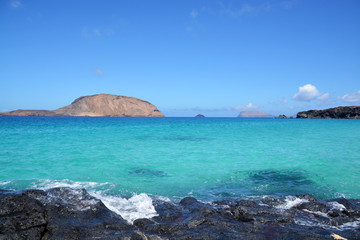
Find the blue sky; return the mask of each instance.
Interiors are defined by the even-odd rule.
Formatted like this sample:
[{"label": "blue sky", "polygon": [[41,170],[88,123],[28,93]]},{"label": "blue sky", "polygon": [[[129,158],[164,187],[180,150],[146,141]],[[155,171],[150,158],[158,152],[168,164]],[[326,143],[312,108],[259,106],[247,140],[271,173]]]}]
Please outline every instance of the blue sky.
[{"label": "blue sky", "polygon": [[67,105],[80,96],[105,93],[137,97],[153,103],[167,116],[193,116],[199,113],[209,116],[233,117],[246,110],[264,111],[274,115],[283,114],[293,115],[303,110],[360,104],[360,1],[342,0],[307,1],[301,0],[268,1],[264,0],[211,1],[185,0],[142,1],[38,0],[1,0],[0,5],[0,112],[18,109],[55,109]]}]

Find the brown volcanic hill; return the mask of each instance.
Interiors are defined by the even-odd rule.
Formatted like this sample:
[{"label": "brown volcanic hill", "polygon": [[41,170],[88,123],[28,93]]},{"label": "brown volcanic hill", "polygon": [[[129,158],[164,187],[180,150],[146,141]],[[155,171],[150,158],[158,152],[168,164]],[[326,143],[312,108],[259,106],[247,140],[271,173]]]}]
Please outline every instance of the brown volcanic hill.
[{"label": "brown volcanic hill", "polygon": [[0,116],[106,116],[129,117],[164,117],[164,115],[152,104],[146,101],[132,97],[104,94],[97,94],[99,95],[84,96],[77,99],[69,105],[53,111],[41,110],[18,110],[5,113],[0,113]]},{"label": "brown volcanic hill", "polygon": [[316,118],[337,119],[360,119],[360,106],[347,106],[343,107],[338,107],[321,110],[311,110],[307,111],[299,112],[296,117],[299,118]]},{"label": "brown volcanic hill", "polygon": [[237,116],[240,118],[273,118],[274,116],[264,112],[260,111],[243,111]]}]

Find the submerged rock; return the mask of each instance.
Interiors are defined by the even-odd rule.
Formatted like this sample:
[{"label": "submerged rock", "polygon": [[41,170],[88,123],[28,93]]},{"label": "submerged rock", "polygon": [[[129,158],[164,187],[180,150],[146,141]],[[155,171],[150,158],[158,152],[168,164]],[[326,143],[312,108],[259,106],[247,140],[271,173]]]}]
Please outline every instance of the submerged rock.
[{"label": "submerged rock", "polygon": [[0,239],[162,239],[331,239],[335,236],[351,239],[360,239],[359,219],[360,201],[355,199],[333,199],[321,201],[310,195],[300,195],[296,197],[269,197],[251,200],[225,200],[212,203],[204,203],[192,197],[183,198],[180,203],[156,199],[152,201],[158,215],[150,219],[137,219],[131,224],[127,222],[120,216],[111,211],[98,199],[90,196],[85,189],[55,188],[46,191],[38,190],[14,191],[0,190]]}]

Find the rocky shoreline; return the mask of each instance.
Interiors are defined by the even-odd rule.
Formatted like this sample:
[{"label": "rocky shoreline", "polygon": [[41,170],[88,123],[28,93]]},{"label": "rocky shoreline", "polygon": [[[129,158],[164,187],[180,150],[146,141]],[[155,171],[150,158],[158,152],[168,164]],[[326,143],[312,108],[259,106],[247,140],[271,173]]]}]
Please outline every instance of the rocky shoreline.
[{"label": "rocky shoreline", "polygon": [[143,239],[360,239],[360,200],[343,198],[326,200],[318,200],[310,195],[300,195],[296,197],[266,197],[256,200],[221,201],[210,203],[203,203],[191,197],[187,197],[176,203],[164,200],[154,199],[153,203],[158,215],[150,219],[137,219],[131,224],[118,215],[111,211],[98,199],[92,196],[85,189],[57,188],[45,190],[28,190],[20,191],[0,190],[0,239]]},{"label": "rocky shoreline", "polygon": [[331,119],[360,119],[360,106],[347,106],[345,107],[338,107],[321,110],[312,110],[300,112],[297,114],[297,118],[310,118]]}]

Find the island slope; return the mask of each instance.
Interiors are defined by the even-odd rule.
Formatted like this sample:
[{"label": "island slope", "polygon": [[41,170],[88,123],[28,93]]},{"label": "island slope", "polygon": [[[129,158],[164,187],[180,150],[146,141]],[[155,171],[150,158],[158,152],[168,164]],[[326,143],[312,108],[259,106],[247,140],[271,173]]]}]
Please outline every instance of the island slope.
[{"label": "island slope", "polygon": [[78,98],[69,105],[53,111],[43,110],[18,110],[4,113],[0,113],[0,116],[101,116],[124,117],[164,117],[164,115],[152,104],[146,101],[132,97],[104,94],[96,94],[98,95],[85,96]]}]

